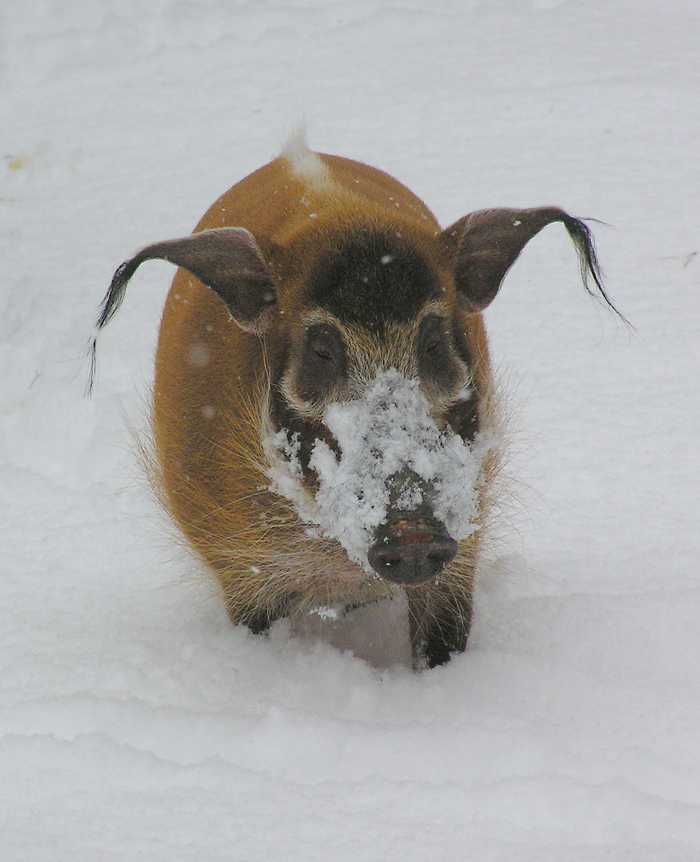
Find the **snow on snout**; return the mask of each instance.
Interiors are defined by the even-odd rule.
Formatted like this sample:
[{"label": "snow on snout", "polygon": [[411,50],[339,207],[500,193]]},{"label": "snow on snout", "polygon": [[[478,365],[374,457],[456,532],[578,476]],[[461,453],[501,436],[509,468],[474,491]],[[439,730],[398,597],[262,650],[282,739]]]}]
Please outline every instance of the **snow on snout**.
[{"label": "snow on snout", "polygon": [[390,502],[391,481],[399,472],[409,470],[419,478],[402,485],[397,503],[402,510],[416,509],[423,500],[423,488],[428,485],[433,512],[454,539],[464,539],[478,529],[474,521],[478,508],[477,492],[483,460],[490,446],[480,437],[471,446],[450,429],[440,430],[430,414],[430,407],[417,379],[407,379],[394,369],[379,373],[367,387],[363,397],[349,402],[332,404],[325,410],[324,421],[340,447],[341,455],[339,460],[324,440],[317,440],[312,451],[310,466],[318,475],[318,490],[314,498],[301,487],[301,470],[298,460],[298,439],[289,444],[286,430],[274,435],[271,441],[273,448],[284,453],[284,464],[278,457],[271,473],[272,489],[294,502],[301,518],[318,526],[323,535],[338,541],[352,560],[371,573],[367,555],[375,530],[386,521]]}]

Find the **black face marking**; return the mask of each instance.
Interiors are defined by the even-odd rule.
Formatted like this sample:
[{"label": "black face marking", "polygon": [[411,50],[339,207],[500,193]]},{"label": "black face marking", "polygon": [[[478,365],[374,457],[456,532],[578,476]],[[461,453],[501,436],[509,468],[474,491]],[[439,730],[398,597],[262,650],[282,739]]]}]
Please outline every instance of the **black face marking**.
[{"label": "black face marking", "polygon": [[329,324],[320,323],[309,326],[305,333],[301,360],[297,377],[297,389],[300,397],[307,401],[316,401],[324,397],[332,385],[345,377],[347,369],[347,361],[345,348],[342,337],[337,328]]},{"label": "black face marking", "polygon": [[454,432],[458,434],[466,442],[472,442],[479,429],[478,410],[477,406],[476,393],[472,391],[471,397],[467,400],[461,401],[456,404],[449,409],[447,415],[447,421]]},{"label": "black face marking", "polygon": [[451,337],[447,328],[445,320],[438,315],[430,314],[425,317],[421,323],[417,340],[418,368],[421,379],[430,385],[445,390],[450,390],[457,384],[459,371],[452,354],[453,349]]},{"label": "black face marking", "polygon": [[437,275],[417,251],[398,236],[367,230],[356,231],[348,237],[340,248],[322,258],[311,276],[309,290],[311,302],[323,307],[345,323],[361,325],[373,330],[382,330],[387,322],[403,322],[413,319],[426,301],[439,296],[441,289]]},{"label": "black face marking", "polygon": [[294,440],[298,440],[299,444],[298,459],[305,478],[315,480],[316,476],[315,472],[309,468],[309,462],[317,439],[324,439],[332,448],[337,449],[337,445],[330,436],[321,423],[312,421],[300,416],[286,401],[279,391],[274,391],[271,396],[270,409],[271,420],[276,430],[284,429],[287,433],[290,443]]},{"label": "black face marking", "polygon": [[339,455],[337,443],[322,423],[309,420],[299,415],[289,404],[282,393],[280,388],[289,360],[291,352],[289,343],[286,339],[280,342],[279,347],[270,358],[271,368],[270,419],[275,431],[286,430],[290,441],[295,437],[299,442],[299,461],[305,478],[312,482],[316,482],[316,473],[309,468],[309,462],[315,444],[318,439],[323,439],[335,453]]},{"label": "black face marking", "polygon": [[[473,385],[470,398],[458,402],[450,408],[447,414],[447,421],[451,428],[467,442],[472,442],[479,429],[479,417],[478,413],[479,393]],[[455,350],[462,361],[468,368],[472,368],[472,358],[463,328],[458,318],[452,325],[452,338]]]},{"label": "black face marking", "polygon": [[458,318],[453,324],[452,333],[455,347],[460,358],[468,368],[472,368],[472,357],[463,328]]}]

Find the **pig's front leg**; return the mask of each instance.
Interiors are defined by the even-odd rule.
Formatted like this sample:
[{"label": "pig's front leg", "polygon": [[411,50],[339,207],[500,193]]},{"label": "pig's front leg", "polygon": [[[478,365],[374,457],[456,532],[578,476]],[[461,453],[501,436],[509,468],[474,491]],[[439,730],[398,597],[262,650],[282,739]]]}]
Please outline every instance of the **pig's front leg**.
[{"label": "pig's front leg", "polygon": [[428,594],[420,588],[407,589],[409,608],[410,632],[414,666],[416,670],[435,667],[449,661],[452,652],[463,652],[466,647],[472,619],[472,596],[447,595],[438,597]]}]

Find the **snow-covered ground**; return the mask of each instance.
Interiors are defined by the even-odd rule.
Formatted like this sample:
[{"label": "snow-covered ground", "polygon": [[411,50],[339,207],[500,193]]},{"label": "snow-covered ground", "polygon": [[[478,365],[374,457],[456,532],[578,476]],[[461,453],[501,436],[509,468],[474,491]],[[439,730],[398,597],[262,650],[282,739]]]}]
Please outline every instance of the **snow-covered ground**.
[{"label": "snow-covered ground", "polygon": [[[0,797],[0,858],[5,862],[44,860],[550,860],[558,862],[694,860],[700,857],[700,554],[698,457],[700,340],[700,6],[693,0],[662,5],[654,0],[515,0],[223,2],[37,2],[0,7]],[[468,652],[445,667],[416,676],[399,662],[383,669],[333,646],[332,622],[318,639],[277,625],[267,641],[231,627],[207,575],[182,547],[150,496],[135,455],[131,432],[144,426],[159,315],[172,273],[165,263],[145,266],[101,343],[95,396],[85,401],[83,349],[100,299],[116,264],[142,243],[186,233],[219,192],[270,158],[302,115],[313,147],[375,163],[409,184],[446,223],[472,209],[558,203],[577,215],[604,218],[595,231],[611,294],[637,329],[633,334],[580,289],[575,256],[563,229],[552,226],[531,243],[486,316],[512,419],[512,506],[482,568],[475,630]]]}]

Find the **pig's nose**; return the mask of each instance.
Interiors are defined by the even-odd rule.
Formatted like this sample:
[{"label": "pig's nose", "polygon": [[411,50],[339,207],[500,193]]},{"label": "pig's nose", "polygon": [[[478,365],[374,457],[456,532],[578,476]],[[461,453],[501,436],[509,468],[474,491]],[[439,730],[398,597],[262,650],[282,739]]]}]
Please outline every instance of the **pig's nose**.
[{"label": "pig's nose", "polygon": [[368,554],[369,563],[376,572],[384,578],[393,582],[408,585],[422,583],[438,575],[446,565],[455,558],[458,548],[457,542],[444,533],[435,533],[403,520],[397,524],[390,525],[370,548]]}]

